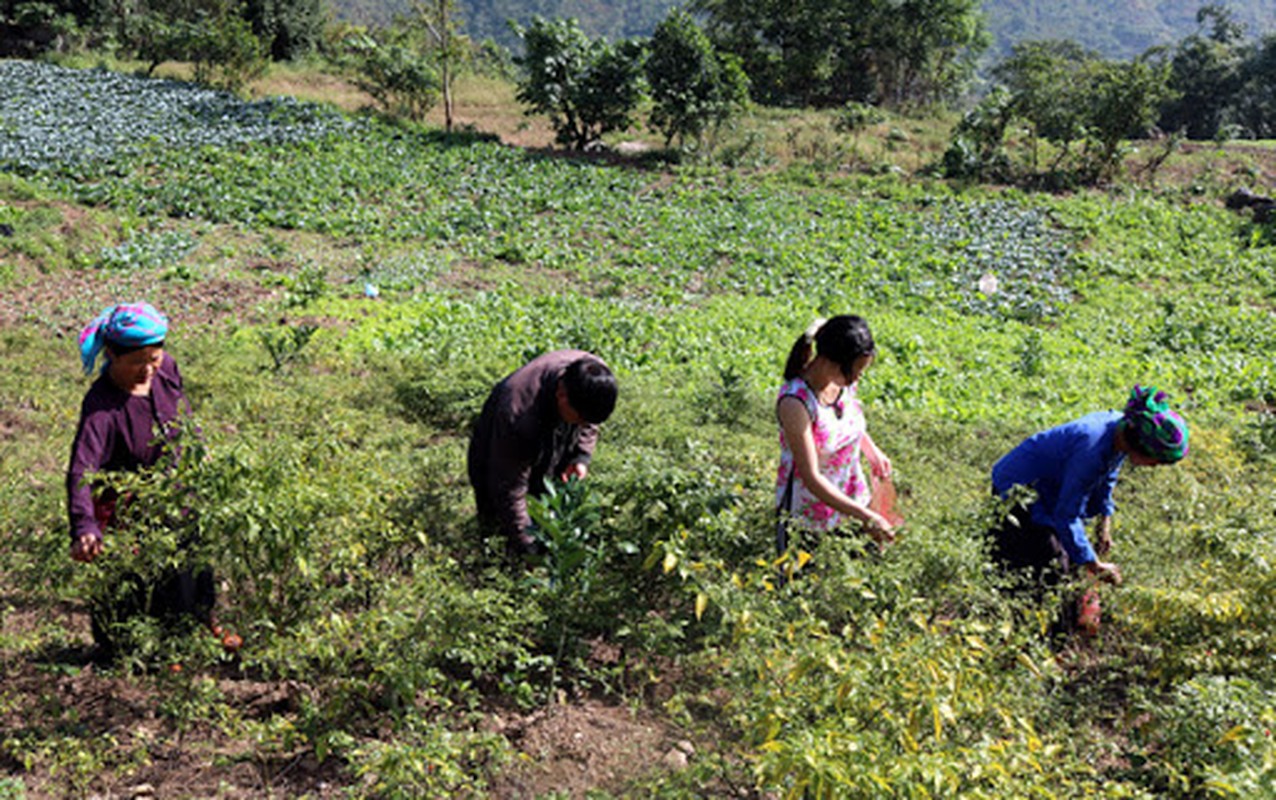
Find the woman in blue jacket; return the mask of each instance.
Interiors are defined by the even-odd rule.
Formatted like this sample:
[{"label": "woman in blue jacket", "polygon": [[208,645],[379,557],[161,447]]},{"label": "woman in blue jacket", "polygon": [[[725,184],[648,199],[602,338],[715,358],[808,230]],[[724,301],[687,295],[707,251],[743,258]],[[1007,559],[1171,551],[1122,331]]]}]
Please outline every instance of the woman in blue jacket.
[{"label": "woman in blue jacket", "polygon": [[[1168,407],[1166,395],[1153,387],[1134,386],[1124,411],[1096,412],[1029,437],[995,464],[992,471],[993,490],[1005,499],[1016,485],[1030,488],[1036,496],[1028,505],[1014,505],[1001,525],[992,531],[994,557],[1003,569],[1030,570],[1035,585],[1052,585],[1072,569],[1083,569],[1102,580],[1118,585],[1123,580],[1117,564],[1105,560],[1112,543],[1110,522],[1113,511],[1112,493],[1121,467],[1127,460],[1136,466],[1171,464],[1183,458],[1188,450],[1188,427],[1182,418]],[[1093,545],[1086,534],[1086,520],[1098,517]]]}]

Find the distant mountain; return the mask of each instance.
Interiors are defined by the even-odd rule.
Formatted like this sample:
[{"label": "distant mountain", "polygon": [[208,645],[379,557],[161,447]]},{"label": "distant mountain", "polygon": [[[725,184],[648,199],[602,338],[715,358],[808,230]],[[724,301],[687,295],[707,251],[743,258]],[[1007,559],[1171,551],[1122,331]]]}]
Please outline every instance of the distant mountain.
[{"label": "distant mountain", "polygon": [[[1071,39],[1108,57],[1123,58],[1139,54],[1154,46],[1172,44],[1197,30],[1196,13],[1205,3],[1200,0],[983,0],[989,29],[994,39],[989,55],[994,58],[1008,53],[1014,42],[1037,39]],[[1276,32],[1276,3],[1271,0],[1232,0],[1219,4],[1228,7],[1236,21],[1245,24],[1250,37]]]},{"label": "distant mountain", "polygon": [[[1197,29],[1195,17],[1202,0],[983,0],[993,43],[989,54],[993,59],[1008,52],[1014,42],[1031,39],[1056,38],[1071,39],[1110,57],[1130,57],[1158,44],[1173,44]],[[649,35],[672,6],[689,4],[675,0],[457,0],[465,32],[474,39],[491,38],[511,48],[517,44],[505,21],[512,19],[524,25],[536,14],[549,18],[576,18],[587,32],[613,39]],[[337,19],[363,24],[384,25],[411,7],[411,0],[329,0]],[[1251,36],[1276,32],[1276,3],[1271,0],[1232,0],[1226,3],[1237,21],[1245,24]]]},{"label": "distant mountain", "polygon": [[[509,29],[508,19],[525,26],[536,15],[548,18],[576,18],[587,33],[596,36],[602,35],[614,40],[637,36],[649,36],[671,7],[688,5],[686,1],[672,0],[457,0],[457,7],[461,14],[463,31],[474,40],[492,39],[506,46],[515,47],[518,41]],[[329,0],[337,19],[361,24],[384,25],[411,8],[411,0]]]}]

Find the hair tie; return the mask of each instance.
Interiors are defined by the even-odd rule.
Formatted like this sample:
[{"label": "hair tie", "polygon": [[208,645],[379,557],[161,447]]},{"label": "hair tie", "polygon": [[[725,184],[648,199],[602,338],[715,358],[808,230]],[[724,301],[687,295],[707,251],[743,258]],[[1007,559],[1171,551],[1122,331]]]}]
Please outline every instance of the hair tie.
[{"label": "hair tie", "polygon": [[806,329],[803,334],[804,338],[809,345],[813,344],[815,337],[819,331],[827,321],[825,318],[816,318]]}]

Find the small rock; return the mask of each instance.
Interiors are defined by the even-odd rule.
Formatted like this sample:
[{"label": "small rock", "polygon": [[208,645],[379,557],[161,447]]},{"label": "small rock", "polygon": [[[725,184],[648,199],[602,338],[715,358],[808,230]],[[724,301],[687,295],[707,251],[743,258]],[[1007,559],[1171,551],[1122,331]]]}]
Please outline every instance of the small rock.
[{"label": "small rock", "polygon": [[677,749],[689,756],[693,756],[697,750],[691,741],[685,739],[677,742],[675,746]]},{"label": "small rock", "polygon": [[490,714],[481,725],[481,729],[486,732],[496,734],[503,734],[507,728],[507,724],[503,717],[498,714]]},{"label": "small rock", "polygon": [[688,758],[686,753],[676,747],[669,751],[663,756],[662,761],[666,767],[676,771],[680,771],[688,768]]},{"label": "small rock", "polygon": [[155,796],[155,789],[150,783],[142,783],[130,788],[129,792],[129,796],[135,800],[139,798],[150,798]]}]

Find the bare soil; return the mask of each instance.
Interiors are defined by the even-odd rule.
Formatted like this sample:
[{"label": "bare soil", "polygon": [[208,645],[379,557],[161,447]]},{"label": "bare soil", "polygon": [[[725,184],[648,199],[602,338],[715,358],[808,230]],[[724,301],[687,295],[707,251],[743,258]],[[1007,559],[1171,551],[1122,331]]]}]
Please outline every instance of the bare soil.
[{"label": "bare soil", "polygon": [[519,751],[515,764],[495,780],[492,796],[504,800],[530,799],[554,792],[574,798],[582,798],[592,790],[617,791],[633,779],[668,764],[667,758],[677,760],[671,753],[693,750],[687,742],[674,740],[668,727],[649,714],[633,712],[624,707],[595,700],[587,700],[569,704],[553,705],[529,715],[509,720],[497,716],[492,721]]},{"label": "bare soil", "polygon": [[[87,613],[75,605],[44,608],[27,605],[20,598],[0,596],[0,642],[19,640],[58,625],[66,631],[62,643],[18,656],[0,650],[0,729],[7,740],[62,741],[87,754],[69,762],[35,751],[28,765],[15,758],[0,759],[0,775],[21,779],[28,800],[69,797],[105,798],[338,798],[363,785],[335,758],[319,762],[310,748],[263,757],[248,741],[234,739],[212,722],[183,729],[161,711],[181,681],[209,677],[231,713],[242,719],[262,721],[278,715],[291,716],[307,688],[291,681],[252,680],[229,665],[200,675],[156,669],[152,674],[134,675],[93,664]],[[585,798],[592,791],[622,791],[626,784],[651,773],[684,767],[696,749],[671,726],[649,713],[593,697],[559,702],[524,714],[506,709],[489,711],[481,727],[506,738],[516,755],[492,779],[488,796],[497,800],[521,800],[539,797]]]}]

